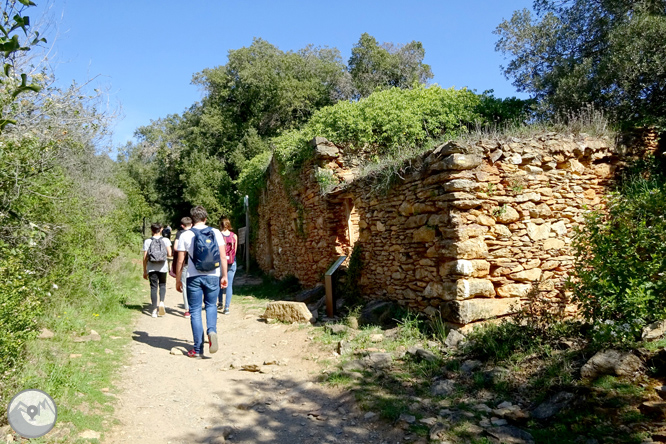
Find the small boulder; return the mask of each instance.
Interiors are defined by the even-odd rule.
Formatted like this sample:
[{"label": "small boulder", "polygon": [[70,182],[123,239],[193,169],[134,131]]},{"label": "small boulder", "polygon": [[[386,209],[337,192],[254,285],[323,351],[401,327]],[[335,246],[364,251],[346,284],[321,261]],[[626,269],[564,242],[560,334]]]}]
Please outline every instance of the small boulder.
[{"label": "small boulder", "polygon": [[450,380],[439,380],[432,384],[431,388],[431,392],[432,396],[448,396],[452,394],[456,389],[456,385],[454,381]]},{"label": "small boulder", "polygon": [[634,375],[641,367],[642,363],[640,359],[631,352],[614,350],[611,349],[598,352],[581,368],[581,377],[588,379],[595,379],[603,375],[628,376]]},{"label": "small boulder", "polygon": [[403,413],[399,415],[398,422],[404,422],[408,424],[413,424],[416,422],[416,418],[415,416],[404,413]]},{"label": "small boulder", "polygon": [[532,417],[538,419],[546,419],[552,417],[569,404],[573,400],[574,396],[572,393],[566,392],[559,392],[548,400],[540,404],[532,413]]},{"label": "small boulder", "polygon": [[393,361],[393,356],[389,353],[372,353],[365,358],[364,359],[364,363],[369,367],[375,368],[377,369],[386,368],[390,367]]},{"label": "small boulder", "polygon": [[663,337],[666,332],[666,320],[662,320],[653,323],[643,328],[642,335],[642,339],[648,341],[658,339]]},{"label": "small boulder", "polygon": [[446,346],[451,348],[458,347],[462,345],[466,342],[466,338],[463,334],[456,330],[451,330],[448,334],[444,342]]},{"label": "small boulder", "polygon": [[438,361],[438,357],[433,353],[429,351],[422,348],[418,349],[417,348],[416,354],[419,358],[428,362],[436,362]]},{"label": "small boulder", "polygon": [[266,319],[275,319],[279,321],[291,323],[295,322],[300,323],[307,323],[316,321],[307,307],[305,303],[300,302],[282,301],[275,301],[270,303],[269,303],[262,317]]}]

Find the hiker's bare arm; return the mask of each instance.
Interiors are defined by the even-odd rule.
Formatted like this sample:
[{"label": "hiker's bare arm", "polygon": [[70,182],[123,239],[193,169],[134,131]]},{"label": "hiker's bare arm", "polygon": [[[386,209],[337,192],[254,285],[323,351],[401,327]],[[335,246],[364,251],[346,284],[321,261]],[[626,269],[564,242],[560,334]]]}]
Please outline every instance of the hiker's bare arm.
[{"label": "hiker's bare arm", "polygon": [[221,288],[226,288],[228,284],[227,269],[227,265],[226,252],[224,247],[220,245],[221,271],[221,275],[220,284]]},{"label": "hiker's bare arm", "polygon": [[184,258],[187,253],[188,252],[176,251],[176,258],[173,260],[176,260],[176,287],[177,291],[182,292],[182,284],[181,280],[183,263],[184,262]]},{"label": "hiker's bare arm", "polygon": [[168,257],[172,257],[173,253],[173,251],[171,247],[167,247],[167,255]]},{"label": "hiker's bare arm", "polygon": [[144,251],[143,254],[143,275],[144,279],[148,279],[147,266],[147,251]]}]

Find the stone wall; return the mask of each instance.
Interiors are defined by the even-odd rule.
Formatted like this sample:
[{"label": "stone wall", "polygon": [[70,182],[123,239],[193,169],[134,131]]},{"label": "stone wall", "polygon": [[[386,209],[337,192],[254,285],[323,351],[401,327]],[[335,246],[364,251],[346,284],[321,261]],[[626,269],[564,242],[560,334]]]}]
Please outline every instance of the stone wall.
[{"label": "stone wall", "polygon": [[[323,139],[314,140],[315,159],[302,170],[300,188],[287,191],[274,165],[260,209],[261,225],[257,247],[258,259],[264,271],[271,268],[269,261],[262,259],[272,247],[272,267],[277,277],[294,274],[307,286],[319,282],[328,265],[340,254],[348,254],[354,242],[362,248],[361,290],[369,298],[392,300],[418,310],[440,310],[445,320],[460,326],[512,313],[534,287],[551,299],[561,295],[563,281],[572,266],[571,241],[573,227],[582,222],[584,211],[601,208],[603,196],[617,163],[612,142],[602,138],[563,136],[550,133],[529,139],[506,142],[447,143],[412,161],[410,170],[386,193],[373,192],[371,179],[355,179],[354,170],[343,159],[345,154]],[[342,183],[323,196],[316,178],[328,174]]]}]

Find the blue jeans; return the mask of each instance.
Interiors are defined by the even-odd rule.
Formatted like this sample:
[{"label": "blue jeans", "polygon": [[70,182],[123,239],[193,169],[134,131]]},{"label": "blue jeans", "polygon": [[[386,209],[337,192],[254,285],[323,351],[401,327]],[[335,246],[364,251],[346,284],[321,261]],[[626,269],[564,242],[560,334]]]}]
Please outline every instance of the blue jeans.
[{"label": "blue jeans", "polygon": [[[235,260],[232,265],[228,267],[227,273],[228,279],[228,284],[225,291],[225,297],[224,308],[229,309],[232,296],[232,285],[234,277],[237,267],[237,263]],[[222,297],[223,295],[221,290],[220,294],[220,298],[219,303],[222,304]]]},{"label": "blue jeans", "polygon": [[201,311],[202,297],[206,313],[207,333],[217,333],[216,325],[217,323],[217,311],[216,304],[220,291],[220,277],[216,276],[206,275],[202,276],[187,277],[187,295],[190,312],[191,327],[193,334],[194,349],[196,353],[203,354],[204,335]]}]

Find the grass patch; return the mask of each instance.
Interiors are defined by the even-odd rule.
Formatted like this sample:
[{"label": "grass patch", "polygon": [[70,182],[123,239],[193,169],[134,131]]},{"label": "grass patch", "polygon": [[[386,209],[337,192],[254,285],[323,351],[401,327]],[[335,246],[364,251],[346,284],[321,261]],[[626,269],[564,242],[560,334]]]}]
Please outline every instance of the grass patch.
[{"label": "grass patch", "polygon": [[[58,442],[90,442],[75,438],[81,431],[88,430],[103,432],[112,426],[114,393],[118,392],[113,383],[120,367],[125,361],[126,349],[131,341],[131,322],[145,296],[141,289],[147,286],[141,278],[141,268],[126,255],[118,258],[105,267],[103,275],[96,276],[91,283],[91,291],[96,296],[69,302],[64,298],[45,313],[43,326],[56,333],[52,339],[37,339],[29,343],[27,349],[27,363],[12,382],[11,387],[4,395],[9,397],[21,390],[29,388],[43,390],[55,400],[58,410],[58,420],[54,429],[43,438],[30,440],[35,443]],[[88,334],[94,329],[101,337],[100,341],[74,342],[74,338]]]}]

